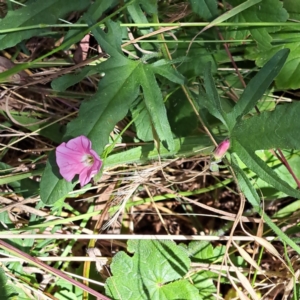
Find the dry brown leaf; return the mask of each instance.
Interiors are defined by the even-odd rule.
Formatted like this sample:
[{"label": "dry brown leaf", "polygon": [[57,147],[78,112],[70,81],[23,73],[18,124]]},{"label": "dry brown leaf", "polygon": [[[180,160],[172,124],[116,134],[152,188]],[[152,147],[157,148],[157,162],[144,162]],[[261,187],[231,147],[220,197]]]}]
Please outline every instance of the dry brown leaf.
[{"label": "dry brown leaf", "polygon": [[239,252],[242,257],[252,266],[257,270],[261,272],[261,268],[260,267],[252,258],[243,248],[238,245],[233,241],[233,243]]}]

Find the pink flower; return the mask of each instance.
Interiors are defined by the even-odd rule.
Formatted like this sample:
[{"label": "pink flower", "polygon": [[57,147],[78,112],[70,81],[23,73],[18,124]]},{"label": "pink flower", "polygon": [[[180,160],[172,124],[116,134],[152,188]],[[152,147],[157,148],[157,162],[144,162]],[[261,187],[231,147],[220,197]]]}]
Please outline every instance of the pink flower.
[{"label": "pink flower", "polygon": [[56,161],[59,168],[59,171],[62,177],[69,182],[73,179],[75,175],[79,174],[79,179],[81,187],[87,184],[91,179],[94,175],[98,173],[102,165],[102,161],[98,155],[95,151],[91,149],[92,143],[86,136],[80,136],[75,138],[61,144],[56,148]]},{"label": "pink flower", "polygon": [[213,155],[214,155],[215,160],[220,160],[225,154],[229,148],[230,146],[230,141],[231,140],[227,139],[223,141],[217,146],[217,147],[214,151]]}]

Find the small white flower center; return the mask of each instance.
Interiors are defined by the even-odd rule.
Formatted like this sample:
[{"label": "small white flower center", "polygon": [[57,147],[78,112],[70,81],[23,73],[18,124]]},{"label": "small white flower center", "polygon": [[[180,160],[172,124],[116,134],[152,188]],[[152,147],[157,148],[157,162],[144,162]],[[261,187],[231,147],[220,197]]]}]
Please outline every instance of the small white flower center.
[{"label": "small white flower center", "polygon": [[92,166],[94,162],[94,157],[91,155],[87,154],[83,156],[82,163],[86,166]]}]

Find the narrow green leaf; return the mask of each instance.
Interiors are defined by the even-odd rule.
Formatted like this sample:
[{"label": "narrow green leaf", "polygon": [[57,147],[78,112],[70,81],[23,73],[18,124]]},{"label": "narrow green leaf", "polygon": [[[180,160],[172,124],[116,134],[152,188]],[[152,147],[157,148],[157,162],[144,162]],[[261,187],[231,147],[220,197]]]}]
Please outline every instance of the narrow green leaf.
[{"label": "narrow green leaf", "polygon": [[280,178],[278,176],[274,171],[251,150],[245,146],[241,144],[236,140],[232,140],[231,151],[235,152],[245,165],[257,174],[257,176],[268,183],[275,188],[291,196],[296,198],[300,198],[300,191],[296,190],[295,187],[291,186]]},{"label": "narrow green leaf", "polygon": [[157,0],[137,0],[138,3],[142,6],[146,13],[150,15],[158,13],[157,12]]},{"label": "narrow green leaf", "polygon": [[208,63],[206,66],[206,71],[204,74],[204,83],[206,91],[207,96],[209,99],[213,104],[225,121],[226,121],[227,117],[227,115],[224,110],[221,103],[220,98],[213,79],[211,71],[211,63]]},{"label": "narrow green leaf", "polygon": [[151,120],[150,116],[146,108],[145,103],[144,101],[140,101],[138,104],[131,109],[132,115],[134,122],[137,135],[139,139],[145,142],[149,141],[153,141],[153,136]]},{"label": "narrow green leaf", "polygon": [[161,92],[154,75],[147,66],[142,65],[139,69],[138,75],[140,76],[140,80],[144,96],[145,105],[150,116],[154,127],[157,133],[160,140],[166,144],[171,151],[174,150],[175,145],[174,144],[173,135],[167,117],[166,109],[163,100]]},{"label": "narrow green leaf", "polygon": [[43,172],[43,170],[41,169],[36,169],[38,170],[33,170],[29,172],[25,172],[17,174],[15,174],[13,173],[6,176],[1,176],[0,179],[0,185],[12,183],[17,181],[21,180],[34,176],[40,176]]},{"label": "narrow green leaf", "polygon": [[[291,51],[283,67],[278,75],[275,80],[276,87],[281,90],[281,89],[285,90],[290,89],[296,89],[300,88],[300,82],[298,79],[300,75],[300,55],[299,51],[300,44],[298,41],[299,32],[298,29],[300,28],[295,28],[293,33],[289,32],[292,30],[290,27],[278,33],[278,39],[290,41],[291,40],[295,40],[295,42],[281,43],[277,46],[273,46],[272,48],[267,51],[263,51],[257,52],[257,50],[254,51],[250,49],[249,53],[246,57],[249,59],[254,60],[257,66],[262,67],[275,53],[281,49],[287,49]],[[276,38],[276,36],[273,37]]]},{"label": "narrow green leaf", "polygon": [[175,144],[175,151],[168,151],[161,143],[160,147],[160,154],[155,147],[154,143],[148,143],[142,146],[132,148],[126,151],[111,155],[107,158],[105,163],[105,167],[110,167],[127,163],[144,163],[150,160],[157,160],[159,156],[163,158],[172,157],[184,157],[194,155],[209,155],[214,150],[214,146],[210,140],[207,136],[196,136],[192,137],[180,138],[174,140]]},{"label": "narrow green leaf", "polygon": [[218,110],[211,101],[208,96],[204,89],[199,84],[199,95],[196,99],[200,109],[207,109],[208,112],[212,115],[218,119],[224,124],[225,124],[225,121],[223,117]]},{"label": "narrow green leaf", "polygon": [[[92,4],[88,4],[90,5],[87,11],[88,16],[90,16],[92,21],[93,20],[97,20],[99,16],[103,15],[106,11],[113,10],[113,8],[120,2],[117,0],[109,0],[111,1],[103,0],[96,0]],[[84,30],[76,28],[71,28],[67,33],[64,38],[64,44],[70,41],[70,46],[79,41],[83,37],[82,32]],[[75,23],[78,24],[86,24],[86,23],[83,16]],[[76,41],[72,42],[72,38],[73,40],[75,36]]]},{"label": "narrow green leaf", "polygon": [[[127,9],[132,19],[136,24],[141,23],[147,24],[148,22],[148,20],[145,14],[142,10],[139,4],[139,1],[135,1],[135,2],[128,6]],[[141,33],[144,35],[149,33],[149,30],[147,29],[140,29]]]},{"label": "narrow green leaf", "polygon": [[289,54],[289,49],[282,49],[275,54],[264,66],[249,83],[243,93],[239,100],[234,107],[233,111],[229,114],[228,119],[231,120],[231,126],[235,125],[235,121],[251,111],[256,104],[258,100],[260,100],[275,78],[279,73],[285,62]]},{"label": "narrow green leaf", "polygon": [[[280,178],[286,182],[290,183],[294,181],[294,178],[284,164],[282,164],[280,160],[275,157],[269,150],[260,150],[255,152],[256,154],[268,164],[268,166],[272,168]],[[251,182],[254,184],[255,188],[260,191],[260,196],[264,198],[265,201],[271,200],[272,201],[278,199],[284,198],[289,196],[275,188],[272,187],[267,183],[258,177],[256,175]],[[289,165],[297,178],[300,178],[300,151],[294,150],[282,150],[282,152]],[[249,178],[250,173],[247,173]]]},{"label": "narrow green leaf", "polygon": [[150,65],[152,69],[153,72],[162,76],[175,83],[182,85],[185,83],[185,79],[183,75],[181,74],[171,66],[171,62],[168,61],[164,59],[160,59],[162,60],[159,60]]},{"label": "narrow green leaf", "polygon": [[83,68],[77,73],[75,74],[67,74],[63,76],[59,77],[55,79],[51,82],[51,86],[53,90],[61,92],[66,91],[67,88],[74,85],[84,79],[85,77],[93,75],[97,73],[99,73],[98,68],[98,66],[87,66]]},{"label": "narrow green leaf", "polygon": [[255,210],[262,216],[264,220],[267,224],[282,241],[286,243],[291,247],[299,254],[300,254],[300,247],[285,234],[277,225],[273,223],[269,216],[264,213],[260,206],[260,200],[258,195],[256,191],[253,187],[243,170],[241,170],[235,162],[234,158],[233,157],[232,166],[236,174],[239,184],[240,187],[242,191],[245,195],[248,200],[252,205]]},{"label": "narrow green leaf", "polygon": [[[2,50],[14,46],[23,40],[29,39],[33,36],[37,36],[44,31],[42,24],[54,24],[58,19],[75,10],[80,11],[85,9],[89,6],[89,1],[73,0],[49,0],[45,1],[41,0],[32,0],[27,2],[27,6],[18,9],[14,11],[9,11],[4,19],[0,20],[0,30],[11,29],[16,29],[15,32],[12,30],[12,32],[0,35],[0,50]],[[25,30],[21,31],[22,27],[31,26],[41,24],[40,29]]]},{"label": "narrow green leaf", "polygon": [[300,207],[300,200],[297,200],[280,209],[273,215],[273,218],[285,218],[291,215],[297,211],[299,211]]},{"label": "narrow green leaf", "polygon": [[233,8],[227,12],[223,14],[214,20],[207,26],[200,31],[202,32],[227,20],[235,16],[240,14],[242,12],[246,11],[251,7],[262,1],[263,0],[251,0],[243,1],[240,3],[241,1],[240,0],[236,0],[239,2],[239,5]]}]

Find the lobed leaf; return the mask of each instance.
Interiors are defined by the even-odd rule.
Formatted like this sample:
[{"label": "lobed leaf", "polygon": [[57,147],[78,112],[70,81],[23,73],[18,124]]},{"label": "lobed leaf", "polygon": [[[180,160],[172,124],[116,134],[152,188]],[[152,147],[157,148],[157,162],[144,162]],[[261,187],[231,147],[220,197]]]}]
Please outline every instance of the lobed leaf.
[{"label": "lobed leaf", "polygon": [[105,288],[106,294],[114,299],[155,299],[164,300],[177,298],[180,299],[199,299],[198,291],[188,280],[184,280],[183,277],[188,271],[190,266],[190,261],[185,251],[179,247],[172,241],[140,240],[130,240],[128,243],[128,251],[134,254],[130,258],[125,252],[121,251],[115,256],[111,265],[111,269],[113,276],[107,279]]},{"label": "lobed leaf", "polygon": [[[160,91],[153,72],[158,70],[162,74],[162,66],[156,66],[153,68],[149,65],[145,64],[141,61],[133,61],[128,59],[121,53],[120,46],[121,39],[119,26],[109,21],[108,26],[108,35],[101,30],[94,31],[95,36],[103,49],[112,57],[100,65],[100,70],[105,73],[104,78],[100,81],[99,90],[95,96],[81,105],[78,118],[68,124],[65,137],[70,138],[82,134],[91,139],[96,150],[101,153],[104,147],[107,143],[109,134],[113,129],[116,123],[125,117],[132,103],[136,99],[141,87],[143,91],[145,104],[153,125],[160,139],[166,143],[170,149],[174,149],[174,144],[171,129],[167,118],[166,111]],[[170,66],[165,66],[167,76],[170,77]],[[174,77],[178,82],[178,74],[174,71]],[[89,118],[87,123],[86,119],[87,114]]]}]

